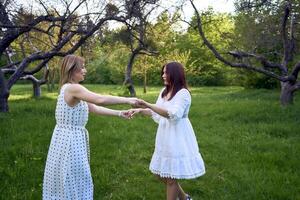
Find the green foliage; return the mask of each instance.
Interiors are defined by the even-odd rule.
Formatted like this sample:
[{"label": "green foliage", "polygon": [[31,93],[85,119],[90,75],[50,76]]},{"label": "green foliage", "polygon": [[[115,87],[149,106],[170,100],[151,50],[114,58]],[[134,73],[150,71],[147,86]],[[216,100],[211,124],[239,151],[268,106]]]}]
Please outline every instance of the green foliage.
[{"label": "green foliage", "polygon": [[124,77],[124,70],[127,63],[128,56],[128,52],[125,46],[120,44],[115,44],[117,45],[112,45],[99,47],[94,50],[96,57],[90,60],[87,64],[87,72],[88,74],[85,81],[87,83],[92,83],[115,84],[122,84]]},{"label": "green foliage", "polygon": [[280,83],[276,80],[266,76],[254,72],[243,70],[238,70],[240,71],[240,75],[237,78],[239,77],[239,84],[245,87],[246,88],[264,88],[269,89],[278,88],[280,87]]},{"label": "green foliage", "polygon": [[0,66],[6,66],[4,65],[8,64],[8,62],[6,58],[2,55],[0,57]]},{"label": "green foliage", "polygon": [[[275,90],[267,91],[263,89],[244,89],[240,87],[192,87],[191,91],[192,95],[192,104],[189,116],[197,137],[200,149],[206,165],[207,172],[203,177],[193,180],[180,181],[184,189],[192,195],[193,199],[214,200],[231,200],[235,199],[252,200],[260,200],[281,199],[292,200],[299,199],[300,172],[299,165],[300,144],[299,127],[300,97],[297,93],[295,105],[285,108],[281,108],[277,99],[279,92]],[[148,170],[149,163],[154,149],[155,135],[157,125],[149,118],[138,116],[129,121],[114,117],[95,116],[91,113],[87,126],[90,136],[91,158],[91,167],[94,185],[94,198],[106,200],[155,199],[165,199],[165,186],[156,179]],[[42,99],[31,99],[31,85],[16,85],[12,90],[10,98],[10,113],[0,114],[0,199],[41,199],[42,182],[47,153],[55,122],[54,114],[57,92],[49,93],[43,93]],[[86,85],[90,90],[104,94],[116,95],[122,92],[122,87],[118,86]],[[146,95],[142,93],[142,88],[137,87],[138,96],[151,102],[155,101],[161,87],[151,87]],[[129,106],[115,106],[112,108],[125,109]]]},{"label": "green foliage", "polygon": [[[179,21],[180,15],[178,11],[171,13],[163,12],[152,22],[147,22],[147,27],[145,41],[147,48],[159,52],[155,57],[142,54],[137,56],[133,65],[132,78],[135,85],[161,85],[160,73],[162,65],[169,61],[178,61],[184,64],[189,85],[196,86],[202,85],[209,86],[239,85],[251,88],[275,88],[279,85],[277,81],[257,73],[241,70],[233,69],[219,62],[212,53],[203,43],[196,28],[196,16],[192,17],[189,28],[185,31],[178,29],[180,25]],[[237,0],[236,5],[237,11],[235,15],[220,13],[214,11],[210,8],[202,12],[203,31],[208,39],[224,57],[229,58],[226,54],[230,50],[241,50],[264,55],[274,62],[280,62],[283,48],[280,33],[280,23],[284,1],[278,0],[269,1],[265,6],[244,10],[238,6],[240,3],[255,2],[251,1]],[[100,31],[89,39],[80,49],[80,55],[85,58],[88,71],[86,83],[123,84],[125,70],[129,59],[131,39],[134,47],[138,45],[125,26],[111,31],[108,26],[102,26]],[[23,56],[20,50],[22,44],[26,55],[33,52],[33,46],[42,51],[47,50],[51,42],[47,36],[39,37],[39,32],[35,31],[29,33],[31,44],[25,35],[20,36],[17,41],[12,44],[13,49],[19,50],[13,58],[14,61],[20,60]],[[51,73],[50,82],[57,82],[60,63],[60,58],[55,58],[49,64]],[[292,11],[296,17],[295,30],[299,30],[299,12],[300,3],[294,0]],[[106,12],[111,14],[118,13],[118,8],[112,4],[108,4]],[[290,70],[299,60],[299,48],[296,47],[294,61],[289,66]],[[299,31],[295,32],[296,46],[300,46]],[[39,23],[39,28],[47,30],[48,22]],[[57,39],[58,31],[55,27],[51,32],[54,36],[53,40]],[[20,12],[20,19],[25,20],[30,17]],[[33,68],[38,62],[30,64],[29,69]],[[35,76],[42,77],[42,71]],[[65,50],[71,47],[68,45]]]},{"label": "green foliage", "polygon": [[[267,1],[261,6],[248,9],[243,9],[242,5],[246,5],[245,0],[236,1],[237,14],[234,19],[235,29],[234,28],[235,41],[236,41],[235,45],[237,49],[262,55],[269,59],[271,61],[279,63],[282,61],[283,51],[283,45],[281,31],[282,19],[284,11],[284,6],[286,1],[277,0]],[[278,87],[279,83],[271,78],[251,72],[244,73],[241,73],[239,77],[241,77],[239,84],[247,87],[266,88],[273,88]],[[299,16],[300,14],[299,10],[300,6],[299,1],[290,1],[293,3],[292,12],[293,16]],[[293,62],[288,66],[290,70],[294,63],[300,60],[296,57],[300,52],[298,48],[296,48],[294,53],[296,55]],[[295,17],[295,30],[297,29],[299,22],[299,18]],[[299,31],[295,31],[294,38],[299,38]],[[300,41],[296,39],[296,46],[300,45]],[[289,32],[289,27],[290,19],[288,19],[288,28],[287,32]],[[249,3],[258,3],[255,1],[246,1]],[[260,66],[258,62],[257,66]]]},{"label": "green foliage", "polygon": [[[218,61],[207,47],[203,43],[200,37],[198,31],[193,27],[196,27],[196,15],[192,19],[191,24],[186,33],[181,35],[178,35],[176,39],[177,43],[176,48],[180,51],[190,51],[190,58],[187,63],[188,79],[190,84],[195,85],[226,85],[231,84],[229,77],[229,73],[236,73],[228,67]],[[230,48],[233,41],[232,37],[233,37],[234,24],[232,16],[227,14],[215,13],[210,9],[202,13],[203,29],[209,41],[219,50],[225,52]]]}]

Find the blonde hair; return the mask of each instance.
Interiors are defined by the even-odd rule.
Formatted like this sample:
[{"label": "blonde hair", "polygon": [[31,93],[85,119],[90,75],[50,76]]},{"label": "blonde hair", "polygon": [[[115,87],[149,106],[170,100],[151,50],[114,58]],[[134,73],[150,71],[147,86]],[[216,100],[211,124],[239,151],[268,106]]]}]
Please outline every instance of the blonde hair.
[{"label": "blonde hair", "polygon": [[72,81],[72,73],[77,70],[81,69],[84,65],[84,58],[74,55],[68,55],[63,58],[61,67],[60,72],[60,87],[64,84]]}]

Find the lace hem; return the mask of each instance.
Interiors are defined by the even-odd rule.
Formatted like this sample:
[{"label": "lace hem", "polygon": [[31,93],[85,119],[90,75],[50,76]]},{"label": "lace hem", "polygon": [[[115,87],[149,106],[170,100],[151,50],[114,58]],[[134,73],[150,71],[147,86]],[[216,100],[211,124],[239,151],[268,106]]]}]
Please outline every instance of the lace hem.
[{"label": "lace hem", "polygon": [[149,168],[151,172],[165,178],[184,179],[192,179],[201,176],[206,173],[205,172],[205,168],[204,163],[200,154],[199,155],[192,157],[179,158],[161,157],[162,156],[153,155]]},{"label": "lace hem", "polygon": [[150,167],[150,171],[154,174],[158,175],[163,178],[181,179],[193,179],[201,176],[205,174],[205,171],[201,171],[201,172],[190,175],[175,175],[167,173],[163,173],[157,170],[151,169]]}]

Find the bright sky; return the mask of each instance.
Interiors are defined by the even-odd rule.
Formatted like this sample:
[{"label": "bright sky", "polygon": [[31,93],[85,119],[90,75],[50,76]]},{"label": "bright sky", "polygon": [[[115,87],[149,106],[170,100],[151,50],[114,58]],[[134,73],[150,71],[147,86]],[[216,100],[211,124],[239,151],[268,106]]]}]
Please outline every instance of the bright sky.
[{"label": "bright sky", "polygon": [[[233,13],[234,11],[234,5],[233,0],[194,0],[195,5],[199,12],[200,11],[206,10],[210,7],[212,7],[214,11],[218,12],[222,12]],[[185,16],[181,16],[187,21],[189,21],[193,15],[194,14],[194,10],[192,6],[189,1],[186,1],[185,5],[183,7],[183,15]],[[180,0],[162,0],[160,5],[162,9],[166,9],[170,11],[174,10],[174,7],[179,4],[180,4]],[[112,22],[110,22],[110,27],[114,28],[119,27],[118,23]],[[187,25],[186,23],[182,24],[182,28],[185,29]]]},{"label": "bright sky", "polygon": [[[222,12],[234,12],[234,8],[233,1],[235,0],[194,0],[194,3],[198,9],[199,10],[204,10],[208,8],[208,7],[212,7],[215,11]],[[172,6],[170,5],[178,5],[178,3],[184,0],[162,0],[161,2],[161,6],[165,8],[168,8]],[[193,13],[193,9],[189,1],[186,1],[184,8],[185,13],[188,15],[192,15]],[[33,5],[39,1],[35,0],[17,0],[18,3],[21,4],[26,7],[26,6]],[[55,7],[59,6],[60,3],[61,5],[61,0],[51,0],[53,1],[48,1],[48,3],[51,2],[50,5],[55,5]],[[99,5],[95,4],[98,1],[92,0],[94,6],[98,7]],[[78,1],[73,1],[74,5],[78,3]]]},{"label": "bright sky", "polygon": [[[194,3],[199,11],[205,10],[209,8],[210,7],[212,7],[214,11],[221,12],[233,13],[234,11],[234,6],[233,1],[235,0],[194,0]],[[161,4],[160,5],[162,10],[166,9],[172,12],[173,11],[175,6],[181,4],[179,3],[185,0],[161,0]],[[194,13],[194,11],[189,1],[186,1],[184,6],[183,7],[183,15],[185,16],[181,16],[188,22]],[[36,0],[17,0],[15,1],[19,3],[26,7],[27,6],[33,5],[33,10],[35,5],[38,1]],[[56,9],[63,5],[61,0],[52,0],[50,1],[44,1],[42,2],[47,2],[51,5],[55,5]],[[93,2],[93,6],[89,6],[89,10],[94,9],[99,9],[101,5],[97,5],[100,1],[95,0],[91,0],[89,1]],[[110,24],[112,28],[116,27],[120,26],[119,25],[112,22]],[[76,1],[73,1],[74,5],[77,5],[78,1],[74,0]],[[83,12],[86,12],[85,6],[83,6],[84,10]],[[184,24],[182,28],[184,28]]]},{"label": "bright sky", "polygon": [[[194,3],[196,7],[198,10],[199,11],[207,10],[209,7],[213,8],[214,11],[219,12],[233,13],[234,11],[234,5],[233,1],[235,0],[194,0]],[[194,14],[194,10],[192,6],[189,1],[187,1],[184,6],[183,9],[183,15],[185,16],[181,16],[187,21],[189,21],[193,15]],[[161,6],[167,8],[171,6],[169,5],[174,5],[179,0],[169,0],[167,1],[162,1],[162,4],[166,4]],[[186,28],[187,24],[182,24],[183,27],[181,28]]]},{"label": "bright sky", "polygon": [[234,12],[234,7],[233,0],[198,0],[194,2],[198,9],[205,9],[209,7],[209,6],[213,7],[215,11],[224,12]]}]

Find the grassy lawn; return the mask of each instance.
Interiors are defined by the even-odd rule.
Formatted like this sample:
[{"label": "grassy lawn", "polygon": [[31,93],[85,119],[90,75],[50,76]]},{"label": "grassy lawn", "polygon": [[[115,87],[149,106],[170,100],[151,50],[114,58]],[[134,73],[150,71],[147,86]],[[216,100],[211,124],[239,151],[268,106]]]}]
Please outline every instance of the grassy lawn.
[{"label": "grassy lawn", "polygon": [[[207,172],[204,176],[194,180],[181,181],[183,188],[196,200],[300,200],[300,95],[296,94],[295,105],[284,108],[279,105],[279,91],[273,90],[248,90],[238,87],[197,87],[192,89],[192,106],[190,112],[190,116],[206,166]],[[165,187],[149,172],[148,167],[154,147],[156,126],[152,119],[139,116],[129,121],[114,117],[106,117],[91,115],[87,127],[90,134],[91,160],[95,199],[108,200],[137,200],[141,199],[158,200],[165,198]],[[39,99],[31,98],[31,85],[18,85],[13,88],[10,98],[10,113],[4,114],[0,112],[0,199],[41,199],[42,181],[47,152],[55,122],[54,114],[57,92],[49,93],[43,88],[43,97]],[[101,93],[117,95],[122,95],[123,88],[119,86],[86,85],[92,90]],[[137,88],[138,97],[154,102],[161,88],[157,87],[150,87],[147,94],[142,94],[142,88]],[[115,106],[114,108],[128,108],[125,106]]]}]

